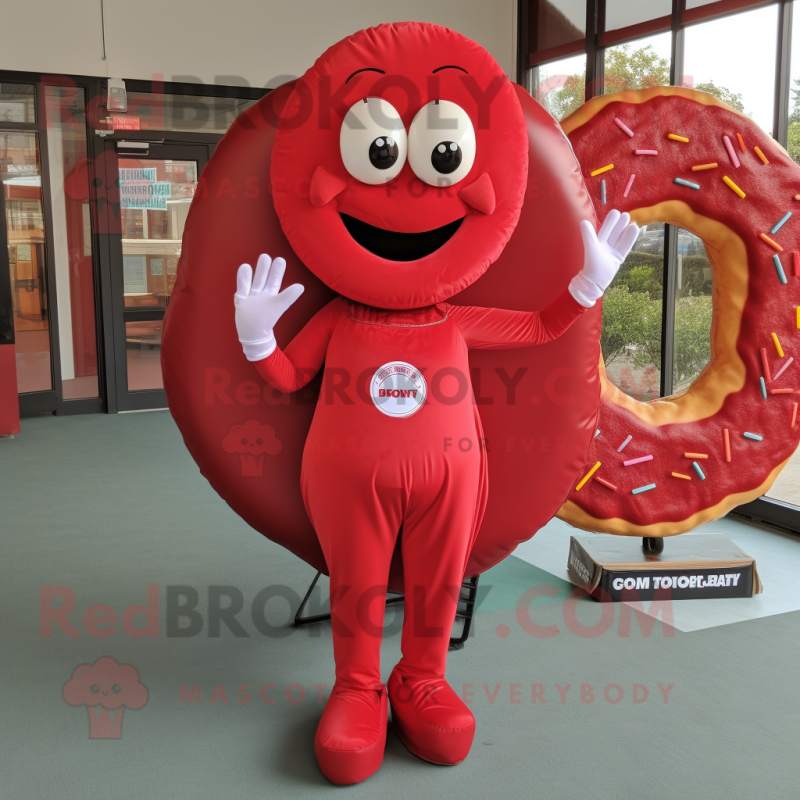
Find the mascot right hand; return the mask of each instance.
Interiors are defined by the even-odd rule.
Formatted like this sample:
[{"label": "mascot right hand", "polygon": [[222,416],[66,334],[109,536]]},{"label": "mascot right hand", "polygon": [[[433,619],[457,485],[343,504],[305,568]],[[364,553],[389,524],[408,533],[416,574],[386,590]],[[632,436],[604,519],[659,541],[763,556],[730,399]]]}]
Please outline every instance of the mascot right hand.
[{"label": "mascot right hand", "polygon": [[302,284],[293,284],[281,292],[280,288],[286,266],[284,258],[271,259],[270,255],[262,254],[258,259],[255,274],[249,264],[241,264],[237,274],[237,290],[234,296],[235,320],[239,339],[248,360],[253,362],[262,360],[272,354],[277,345],[273,330],[276,323],[287,309],[297,300],[304,290]]},{"label": "mascot right hand", "polygon": [[599,231],[595,232],[592,222],[584,219],[579,226],[584,246],[584,267],[572,280],[569,286],[570,292],[576,301],[586,307],[592,307],[608,287],[636,241],[639,231],[637,224],[630,222],[630,214],[622,213],[613,208],[608,214]]}]

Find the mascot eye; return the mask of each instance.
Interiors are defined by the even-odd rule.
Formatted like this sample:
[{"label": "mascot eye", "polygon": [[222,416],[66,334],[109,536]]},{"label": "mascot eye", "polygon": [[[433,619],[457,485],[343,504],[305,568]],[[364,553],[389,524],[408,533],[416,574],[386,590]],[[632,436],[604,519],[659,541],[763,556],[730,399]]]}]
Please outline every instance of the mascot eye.
[{"label": "mascot eye", "polygon": [[370,145],[369,152],[369,157],[370,161],[374,167],[380,170],[385,170],[390,168],[395,165],[399,157],[399,149],[394,139],[388,136],[378,138]]},{"label": "mascot eye", "polygon": [[350,108],[343,121],[340,136],[340,149],[344,166],[353,177],[366,184],[379,185],[387,183],[397,177],[405,164],[407,152],[407,135],[399,114],[391,104],[381,98],[370,97],[359,101]]},{"label": "mascot eye", "polygon": [[449,101],[442,100],[432,102],[422,107],[415,117],[409,131],[408,157],[411,168],[422,181],[433,186],[450,186],[464,179],[471,169],[475,159],[476,143],[473,125],[467,113],[458,105]]},{"label": "mascot eye", "polygon": [[440,143],[435,147],[431,156],[431,161],[433,166],[436,171],[442,174],[452,174],[461,164],[463,156],[463,152],[457,143],[448,141]]},{"label": "mascot eye", "polygon": [[121,688],[119,684],[114,684],[112,687],[112,693],[117,694],[121,692]]},{"label": "mascot eye", "polygon": [[99,693],[100,689],[99,685],[95,684],[93,684],[90,688],[91,693],[95,694]]}]

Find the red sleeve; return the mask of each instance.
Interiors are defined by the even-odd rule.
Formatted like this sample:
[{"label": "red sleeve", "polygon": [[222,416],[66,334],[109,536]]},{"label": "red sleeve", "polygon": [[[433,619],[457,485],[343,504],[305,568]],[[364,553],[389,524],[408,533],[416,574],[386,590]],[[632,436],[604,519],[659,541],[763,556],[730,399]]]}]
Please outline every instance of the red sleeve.
[{"label": "red sleeve", "polygon": [[560,336],[587,310],[573,298],[567,288],[542,311],[516,311],[501,309],[449,305],[449,313],[459,328],[469,349],[500,349],[546,343]]},{"label": "red sleeve", "polygon": [[323,364],[330,339],[337,322],[346,310],[346,302],[339,296],[323,308],[308,322],[287,347],[285,352],[278,347],[267,358],[255,363],[256,368],[261,376],[273,387],[285,393],[297,391],[305,386],[317,373]]}]

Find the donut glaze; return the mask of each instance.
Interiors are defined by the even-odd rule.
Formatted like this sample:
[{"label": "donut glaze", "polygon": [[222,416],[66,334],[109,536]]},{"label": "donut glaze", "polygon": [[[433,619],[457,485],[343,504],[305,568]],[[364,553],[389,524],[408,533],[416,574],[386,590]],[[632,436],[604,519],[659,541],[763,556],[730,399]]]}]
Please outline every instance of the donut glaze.
[{"label": "donut glaze", "polygon": [[[797,307],[800,302],[800,278],[796,267],[800,245],[800,169],[774,140],[749,119],[708,94],[684,88],[660,87],[596,97],[561,123],[577,156],[600,222],[612,207],[628,212],[639,225],[663,222],[683,228],[702,238],[712,269],[711,359],[687,391],[643,404],[622,393],[607,379],[601,357],[601,399],[597,435],[591,447],[584,475],[599,461],[600,466],[579,490],[574,489],[557,515],[578,528],[615,534],[648,537],[680,535],[766,493],[797,447],[800,434],[796,411],[800,388],[800,352]],[[628,466],[623,462],[651,454],[653,459]],[[726,456],[724,429],[729,430],[730,460]],[[796,359],[775,379],[771,379],[792,356]],[[716,163],[718,167],[693,171],[692,166]],[[636,150],[656,150],[658,155],[636,155]],[[636,176],[626,197],[622,197],[633,172]],[[690,459],[685,453],[707,454],[705,459]],[[633,490],[651,484],[656,487],[633,495]],[[676,183],[675,178],[697,185],[699,189]],[[601,180],[605,181],[606,203],[601,199]],[[764,369],[761,349],[765,349],[769,370]],[[617,450],[628,436],[632,437],[622,453]],[[594,176],[590,174],[610,164],[614,167]],[[757,434],[762,440],[745,437],[745,432]],[[691,480],[674,477],[673,472],[689,476]],[[775,333],[784,355],[780,358]],[[793,214],[779,226],[787,211]]]}]

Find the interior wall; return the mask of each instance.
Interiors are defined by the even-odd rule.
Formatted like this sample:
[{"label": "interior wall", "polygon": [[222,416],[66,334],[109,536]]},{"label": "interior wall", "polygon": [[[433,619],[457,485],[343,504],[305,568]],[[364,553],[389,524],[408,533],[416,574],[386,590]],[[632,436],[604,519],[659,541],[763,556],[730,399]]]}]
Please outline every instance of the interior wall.
[{"label": "interior wall", "polygon": [[102,5],[105,21],[105,60],[103,54],[103,28],[101,22],[101,0],[30,0],[5,4],[2,15],[3,42],[0,51],[0,69],[151,80],[155,75],[167,80],[271,87],[303,73],[327,47],[356,30],[383,22],[415,19],[447,25],[480,42],[491,52],[508,75],[514,77],[516,44],[516,0],[363,0],[180,0],[105,0]]}]

